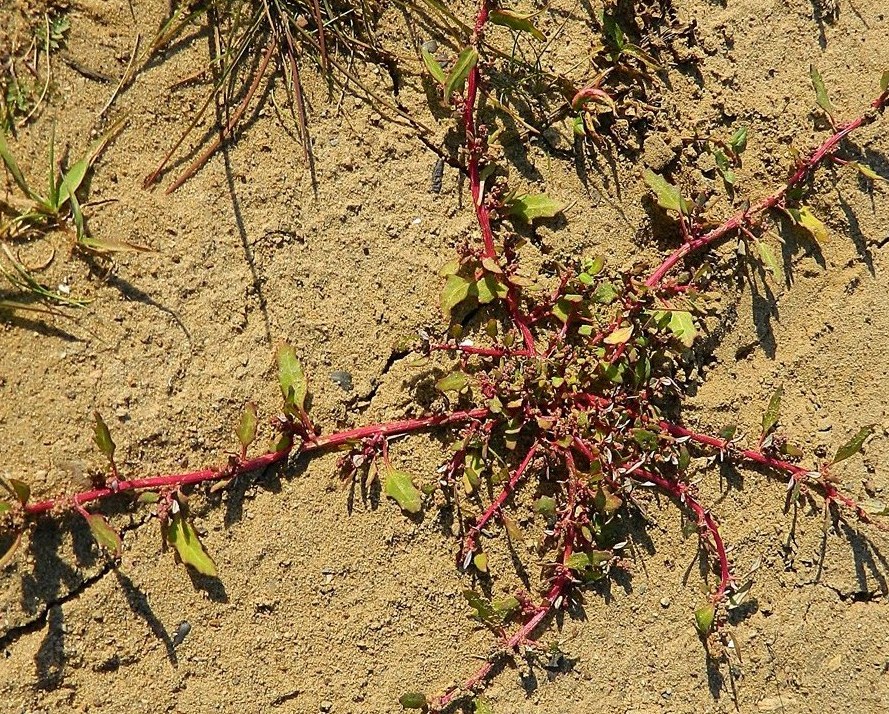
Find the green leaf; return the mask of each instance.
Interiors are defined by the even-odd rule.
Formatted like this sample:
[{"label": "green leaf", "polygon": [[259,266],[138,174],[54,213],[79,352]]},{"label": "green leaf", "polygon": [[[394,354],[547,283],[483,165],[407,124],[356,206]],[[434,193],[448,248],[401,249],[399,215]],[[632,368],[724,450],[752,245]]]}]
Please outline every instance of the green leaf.
[{"label": "green leaf", "polygon": [[7,491],[17,499],[21,505],[26,505],[30,497],[31,490],[29,485],[23,481],[13,478],[8,478],[0,480]]},{"label": "green leaf", "polygon": [[494,708],[488,701],[480,697],[473,700],[473,714],[494,714]]},{"label": "green leaf", "polygon": [[94,411],[94,416],[95,421],[94,430],[94,441],[100,450],[111,463],[113,461],[116,446],[110,434],[110,430],[98,411]]},{"label": "green leaf", "polygon": [[434,56],[424,48],[421,47],[421,53],[423,61],[430,74],[440,85],[444,86],[447,80],[444,71]]},{"label": "green leaf", "polygon": [[847,459],[857,453],[862,447],[866,439],[874,432],[874,425],[869,425],[862,428],[848,441],[841,447],[837,451],[830,464],[835,464]]},{"label": "green leaf", "polygon": [[113,529],[105,518],[99,514],[88,514],[85,517],[92,533],[97,543],[108,550],[116,558],[120,557],[122,544],[121,539],[117,531]]},{"label": "green leaf", "polygon": [[864,176],[869,179],[874,181],[879,180],[885,181],[886,179],[878,174],[868,166],[854,161],[848,163],[857,170]]},{"label": "green leaf", "polygon": [[770,271],[775,279],[779,280],[783,280],[783,271],[780,264],[777,260],[770,246],[762,240],[757,240],[756,245],[760,258],[766,269]]},{"label": "green leaf", "polygon": [[716,164],[717,170],[727,186],[733,189],[736,179],[729,160],[725,153],[719,149],[714,149],[710,151],[714,158]]},{"label": "green leaf", "polygon": [[509,540],[515,545],[519,544],[524,542],[524,537],[522,532],[515,520],[503,514],[501,518]]},{"label": "green leaf", "polygon": [[385,469],[383,488],[385,495],[395,500],[402,509],[408,513],[415,514],[421,512],[423,498],[422,494],[413,484],[411,475],[387,465]]},{"label": "green leaf", "polygon": [[748,129],[746,126],[742,126],[733,133],[728,142],[732,149],[736,154],[740,154],[744,152],[747,146],[748,136]]},{"label": "green leaf", "polygon": [[40,197],[30,189],[24,177],[8,147],[3,131],[0,129],[0,158],[6,166],[14,181],[19,187],[29,198],[39,201]]},{"label": "green leaf", "polygon": [[550,518],[555,516],[556,512],[556,501],[552,497],[546,496],[541,496],[534,502],[534,511],[542,516]]},{"label": "green leaf", "polygon": [[507,27],[518,32],[525,32],[529,33],[536,39],[540,41],[545,41],[546,37],[530,20],[535,14],[523,14],[510,10],[495,10],[490,13],[489,18],[492,23],[498,25]]},{"label": "green leaf", "polygon": [[829,239],[829,234],[826,226],[817,218],[812,213],[808,207],[803,206],[798,209],[788,209],[791,215],[797,224],[807,232],[819,243],[826,243]]},{"label": "green leaf", "polygon": [[427,697],[424,693],[418,692],[406,692],[399,698],[399,702],[404,709],[425,709],[428,705]]},{"label": "green leaf", "polygon": [[611,345],[616,345],[626,343],[631,337],[634,329],[634,325],[628,325],[623,327],[622,327],[615,330],[604,338],[604,343]]},{"label": "green leaf", "polygon": [[474,591],[467,589],[462,592],[469,605],[475,611],[473,617],[487,624],[500,624],[502,621],[489,601]]},{"label": "green leaf", "polygon": [[56,203],[56,210],[60,209],[69,198],[74,195],[82,183],[89,168],[89,160],[85,158],[78,161],[69,168],[62,181]]},{"label": "green leaf", "polygon": [[643,170],[643,178],[645,182],[656,196],[658,205],[666,210],[670,210],[679,213],[688,213],[688,206],[686,201],[682,197],[678,189],[661,176],[648,169]]},{"label": "green leaf", "polygon": [[672,310],[670,313],[670,318],[668,326],[673,335],[687,348],[691,348],[698,333],[694,323],[693,317],[689,311],[681,310]]},{"label": "green leaf", "polygon": [[763,437],[769,434],[779,420],[781,401],[783,394],[783,386],[779,386],[775,390],[771,397],[768,405],[762,419],[762,433]]},{"label": "green leaf", "polygon": [[488,304],[497,299],[505,299],[508,294],[508,287],[503,283],[494,275],[489,273],[485,275],[475,283],[475,291],[480,304]]},{"label": "green leaf", "polygon": [[466,278],[457,274],[452,274],[448,278],[442,290],[440,301],[441,308],[445,317],[449,318],[453,308],[459,304],[469,296],[470,288],[475,284]]},{"label": "green leaf", "polygon": [[476,64],[478,60],[478,53],[475,47],[470,46],[462,50],[450,72],[447,77],[445,87],[445,98],[448,99],[457,90],[462,88],[470,72]]},{"label": "green leaf", "polygon": [[505,597],[493,599],[492,606],[496,613],[504,620],[512,613],[517,611],[520,606],[519,600],[513,596],[503,596]]},{"label": "green leaf", "polygon": [[256,438],[258,424],[258,418],[257,405],[253,402],[248,402],[245,407],[241,415],[240,420],[235,432],[244,452]]},{"label": "green leaf", "polygon": [[612,283],[604,283],[598,286],[592,297],[598,303],[607,305],[612,303],[619,295],[618,291]]},{"label": "green leaf", "polygon": [[880,84],[879,84],[881,92],[886,92],[889,87],[889,69],[883,72],[880,80]]},{"label": "green leaf", "polygon": [[825,111],[833,122],[834,110],[828,97],[825,85],[819,72],[814,65],[810,65],[810,76],[816,95],[817,104]]},{"label": "green leaf", "polygon": [[457,371],[447,375],[436,382],[436,388],[443,392],[447,392],[451,391],[458,392],[462,391],[469,383],[469,378],[467,374],[461,371]]},{"label": "green leaf", "polygon": [[140,493],[137,499],[137,502],[143,504],[152,504],[157,502],[161,499],[157,492],[149,491],[145,491]]},{"label": "green leaf", "polygon": [[486,573],[488,572],[488,558],[487,554],[483,553],[477,553],[473,558],[473,565],[479,572]]},{"label": "green leaf", "polygon": [[[82,223],[78,227],[78,235],[77,246],[93,253],[102,255],[116,253],[141,252],[154,252],[153,249],[147,246],[126,241],[110,239],[99,239],[89,236],[84,235]],[[75,224],[82,220],[80,213],[79,205],[72,201],[72,212],[76,211],[75,218]],[[77,205],[76,209],[73,207]]]},{"label": "green leaf", "polygon": [[641,428],[637,428],[632,431],[634,439],[640,447],[649,451],[653,451],[657,449],[659,444],[658,435],[655,433]]},{"label": "green leaf", "polygon": [[8,502],[4,501],[0,501],[0,518],[4,514],[12,510],[13,506]]},{"label": "green leaf", "polygon": [[543,194],[525,194],[509,199],[506,203],[507,214],[518,219],[527,224],[532,223],[535,219],[555,217],[564,208],[561,204]]},{"label": "green leaf", "polygon": [[695,616],[696,629],[701,637],[706,637],[712,629],[714,623],[716,608],[714,603],[708,603],[695,610],[694,616]]},{"label": "green leaf", "polygon": [[166,542],[174,547],[182,562],[204,575],[213,577],[217,575],[216,566],[203,547],[193,526],[185,517],[184,513],[180,511],[171,515],[163,530]]},{"label": "green leaf", "polygon": [[277,353],[278,373],[279,384],[285,403],[285,410],[291,413],[304,412],[308,385],[304,370],[291,345],[284,342],[279,348]]}]

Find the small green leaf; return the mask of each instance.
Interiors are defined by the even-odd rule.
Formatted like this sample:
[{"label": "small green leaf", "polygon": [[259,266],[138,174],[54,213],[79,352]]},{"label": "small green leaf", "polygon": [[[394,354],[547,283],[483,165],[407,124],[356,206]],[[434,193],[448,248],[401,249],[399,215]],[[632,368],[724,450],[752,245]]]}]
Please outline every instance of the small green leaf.
[{"label": "small green leaf", "polygon": [[494,275],[489,273],[485,275],[475,283],[475,291],[480,304],[488,304],[497,298],[504,299],[508,296],[508,287],[503,283]]},{"label": "small green leaf", "polygon": [[779,280],[783,279],[783,271],[780,264],[777,260],[770,246],[762,240],[757,240],[756,247],[760,257],[766,269],[770,271],[775,279]]},{"label": "small green leaf", "polygon": [[733,188],[736,180],[735,174],[732,169],[730,161],[723,151],[714,148],[711,152],[714,158],[716,164],[717,170],[729,189]]},{"label": "small green leaf", "polygon": [[726,441],[731,441],[735,436],[737,432],[738,426],[737,424],[730,424],[721,428],[719,432],[719,436]]},{"label": "small green leaf", "polygon": [[812,213],[808,207],[803,206],[798,209],[788,209],[791,215],[797,224],[807,232],[819,243],[826,243],[829,239],[829,234],[826,226],[817,218]]},{"label": "small green leaf", "polygon": [[814,65],[810,65],[810,77],[815,90],[817,103],[826,113],[833,122],[834,110],[828,97],[825,85],[819,72]]},{"label": "small green leaf", "polygon": [[886,92],[889,87],[889,69],[883,72],[880,80],[880,84],[879,84],[881,92]]},{"label": "small green leaf", "polygon": [[519,600],[513,596],[503,596],[505,597],[493,599],[492,606],[496,613],[504,620],[512,613],[517,611],[520,606]]},{"label": "small green leaf", "polygon": [[514,546],[521,543],[525,540],[522,532],[515,520],[503,514],[501,518],[508,537]]},{"label": "small green leaf", "polygon": [[666,210],[670,210],[679,213],[688,213],[688,206],[686,201],[682,197],[678,189],[661,176],[646,168],[643,172],[643,179],[656,196],[658,205]]},{"label": "small green leaf", "polygon": [[527,224],[531,223],[537,219],[554,217],[563,210],[563,205],[543,194],[524,194],[512,198],[506,201],[507,214],[518,219]]},{"label": "small green leaf", "polygon": [[552,497],[546,496],[541,496],[534,502],[534,509],[536,513],[549,518],[554,517],[556,513],[556,501]]},{"label": "small green leaf", "polygon": [[[133,243],[127,241],[107,239],[98,239],[84,234],[81,226],[78,231],[78,235],[77,246],[93,253],[102,255],[116,253],[141,252],[155,252],[149,246]],[[78,220],[76,216],[79,215],[79,204],[77,210],[74,207],[76,203],[72,202],[72,212],[77,211],[75,218],[75,222]]]},{"label": "small green leaf", "polygon": [[848,162],[852,166],[864,176],[870,180],[875,181],[879,180],[884,182],[886,179],[878,174],[868,166],[854,161]]},{"label": "small green leaf", "polygon": [[733,133],[728,142],[732,149],[736,154],[740,154],[744,152],[747,146],[748,136],[748,129],[746,126],[742,126]]},{"label": "small green leaf", "polygon": [[459,392],[463,390],[469,383],[469,378],[467,374],[461,371],[457,371],[447,375],[436,382],[436,387],[439,391],[446,392],[452,391]]},{"label": "small green leaf", "polygon": [[634,439],[640,447],[649,451],[653,451],[657,449],[659,443],[657,434],[642,428],[637,428],[632,431]]},{"label": "small green leaf", "polygon": [[441,308],[443,313],[446,318],[450,317],[452,309],[466,299],[470,294],[470,290],[475,283],[457,274],[453,274],[448,277],[441,294],[440,301]]},{"label": "small green leaf", "polygon": [[424,48],[421,47],[421,53],[423,61],[430,74],[440,85],[444,86],[447,80],[444,71],[434,56]]},{"label": "small green leaf", "polygon": [[94,411],[94,416],[95,421],[94,430],[94,441],[100,450],[111,463],[113,461],[116,446],[110,434],[110,430],[98,411]]},{"label": "small green leaf", "polygon": [[14,181],[27,196],[35,200],[39,200],[39,196],[31,190],[8,147],[3,131],[0,129],[0,158],[6,166]]},{"label": "small green leaf", "polygon": [[612,283],[604,283],[598,286],[592,297],[598,303],[607,305],[612,303],[619,295],[618,291]]},{"label": "small green leaf", "polygon": [[425,709],[428,705],[428,701],[426,695],[420,692],[406,692],[399,698],[399,702],[404,709]]},{"label": "small green leaf", "polygon": [[779,386],[775,390],[771,397],[766,410],[762,418],[762,433],[763,437],[769,434],[779,420],[781,401],[783,394],[783,386]]},{"label": "small green leaf", "polygon": [[483,553],[476,553],[473,558],[473,565],[479,572],[486,573],[488,572],[488,558],[487,554]]},{"label": "small green leaf", "polygon": [[304,370],[291,345],[284,342],[279,348],[277,353],[278,373],[279,384],[285,403],[285,410],[291,413],[304,412],[308,385]]},{"label": "small green leaf", "polygon": [[860,429],[853,437],[837,450],[831,464],[835,464],[847,459],[857,453],[862,447],[866,439],[874,432],[874,425],[868,425]]},{"label": "small green leaf", "polygon": [[9,493],[15,497],[21,505],[26,505],[30,497],[31,490],[29,485],[23,481],[13,478],[0,479],[0,480]]},{"label": "small green leaf", "polygon": [[698,333],[692,316],[690,312],[685,310],[672,310],[670,313],[670,318],[668,326],[673,335],[687,348],[691,348]]},{"label": "small green leaf", "polygon": [[87,159],[82,159],[73,164],[64,177],[61,184],[55,209],[60,209],[69,198],[74,195],[82,183],[89,168],[89,164]]},{"label": "small green leaf", "polygon": [[215,564],[203,547],[193,526],[185,517],[181,509],[178,513],[172,514],[163,529],[165,539],[167,543],[174,547],[182,562],[204,575],[213,577],[217,575]]},{"label": "small green leaf", "polygon": [[473,714],[494,714],[494,708],[488,701],[480,697],[473,700]]},{"label": "small green leaf", "polygon": [[534,14],[523,14],[510,10],[495,10],[490,13],[490,21],[494,24],[507,27],[518,32],[525,32],[529,33],[536,39],[540,41],[545,41],[545,35],[530,21]]},{"label": "small green leaf", "polygon": [[105,518],[99,514],[89,514],[85,516],[92,533],[97,543],[101,546],[105,548],[116,558],[120,558],[122,542],[119,534],[113,529]]},{"label": "small green leaf", "polygon": [[695,610],[694,616],[695,616],[696,629],[701,637],[706,637],[712,629],[714,623],[716,610],[715,604],[708,603]]},{"label": "small green leaf", "polygon": [[487,624],[497,625],[503,622],[489,601],[474,591],[467,589],[462,592],[469,605],[474,611],[473,617]]},{"label": "small green leaf", "polygon": [[616,345],[626,343],[631,337],[633,333],[634,327],[633,325],[628,325],[617,329],[604,338],[604,343],[611,345]]},{"label": "small green leaf", "polygon": [[411,475],[406,472],[398,470],[390,466],[386,466],[385,470],[383,487],[385,495],[395,500],[402,509],[408,513],[415,514],[421,512],[423,498],[422,494],[413,484]]},{"label": "small green leaf", "polygon": [[253,402],[248,402],[245,407],[241,415],[240,420],[235,432],[244,452],[256,438],[258,424],[258,418],[257,405]]},{"label": "small green leaf", "polygon": [[136,501],[141,504],[152,504],[158,502],[160,498],[159,494],[157,492],[149,491],[145,491],[140,493]]},{"label": "small green leaf", "polygon": [[475,66],[478,60],[478,53],[475,47],[470,46],[462,50],[450,72],[447,77],[445,85],[445,98],[449,99],[456,90],[461,90],[470,72]]}]

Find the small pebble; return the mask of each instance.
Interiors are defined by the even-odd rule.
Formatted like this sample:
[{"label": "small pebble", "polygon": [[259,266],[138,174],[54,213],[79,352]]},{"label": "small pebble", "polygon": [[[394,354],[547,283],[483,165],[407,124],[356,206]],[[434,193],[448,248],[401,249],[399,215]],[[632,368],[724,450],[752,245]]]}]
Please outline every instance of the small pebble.
[{"label": "small pebble", "polygon": [[184,640],[189,633],[192,627],[189,622],[183,621],[179,626],[173,638],[173,646],[178,647]]},{"label": "small pebble", "polygon": [[330,376],[331,380],[346,392],[351,392],[353,389],[353,379],[351,373],[344,371],[333,371]]},{"label": "small pebble", "polygon": [[661,606],[666,609],[670,606],[671,602],[670,598],[666,597],[665,597],[660,600],[660,602]]},{"label": "small pebble", "polygon": [[333,707],[333,703],[329,700],[325,700],[320,703],[320,711],[325,713],[331,711]]}]

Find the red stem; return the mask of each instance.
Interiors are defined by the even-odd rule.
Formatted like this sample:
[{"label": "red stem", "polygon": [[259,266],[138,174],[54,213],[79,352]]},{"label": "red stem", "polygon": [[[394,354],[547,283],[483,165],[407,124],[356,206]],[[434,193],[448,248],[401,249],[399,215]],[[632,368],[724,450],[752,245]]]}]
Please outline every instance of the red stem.
[{"label": "red stem", "polygon": [[535,442],[528,451],[525,457],[502,490],[485,511],[479,518],[466,537],[464,547],[463,554],[475,551],[476,540],[481,531],[492,517],[499,511],[525,473],[533,458],[539,446],[539,442]]},{"label": "red stem", "polygon": [[716,603],[722,600],[732,582],[729,561],[723,540],[719,532],[718,526],[709,511],[690,493],[687,485],[641,469],[637,469],[632,472],[653,483],[666,493],[687,506],[697,517],[699,528],[705,531],[711,538],[719,565],[720,577],[720,584],[711,597],[712,602]]},{"label": "red stem", "polygon": [[810,471],[796,464],[771,457],[754,450],[737,448],[729,441],[695,432],[683,427],[663,420],[659,422],[661,428],[675,437],[688,437],[690,440],[722,450],[731,448],[733,452],[748,460],[788,473],[798,480]]},{"label": "red stem", "polygon": [[[511,651],[528,640],[528,638],[550,612],[570,582],[570,575],[566,572],[562,572],[556,577],[534,616],[510,637],[504,645],[503,652]],[[471,691],[487,679],[496,663],[496,658],[487,661],[468,679],[459,687],[453,688],[430,704],[430,711],[437,712],[453,701],[462,693]],[[570,544],[565,550],[562,560],[565,561],[571,554]]]},{"label": "red stem", "polygon": [[[72,496],[50,499],[25,505],[23,509],[26,515],[36,515],[48,512],[58,506],[64,506],[73,503],[78,505],[103,499],[121,492],[151,489],[177,488],[200,483],[228,479],[238,475],[263,469],[286,460],[293,449],[289,448],[276,452],[271,452],[249,460],[240,462],[229,468],[211,468],[188,473],[159,476],[115,482],[114,488],[106,487],[83,491]],[[318,437],[312,441],[305,442],[297,449],[298,453],[310,454],[333,449],[374,436],[394,436],[431,428],[463,423],[488,417],[490,413],[488,409],[480,408],[472,410],[385,423],[367,426]]]},{"label": "red stem", "polygon": [[[732,232],[741,228],[753,218],[783,203],[789,191],[811,177],[815,170],[837,147],[842,140],[853,131],[873,121],[875,117],[872,112],[868,112],[839,128],[814,151],[809,157],[802,161],[784,186],[756,204],[738,213],[718,227],[700,237],[685,243],[674,251],[651,275],[646,281],[646,286],[653,287],[658,285],[669,271],[684,257],[693,252],[709,245]],[[889,91],[884,91],[869,105],[875,110],[883,110],[889,98]]]}]

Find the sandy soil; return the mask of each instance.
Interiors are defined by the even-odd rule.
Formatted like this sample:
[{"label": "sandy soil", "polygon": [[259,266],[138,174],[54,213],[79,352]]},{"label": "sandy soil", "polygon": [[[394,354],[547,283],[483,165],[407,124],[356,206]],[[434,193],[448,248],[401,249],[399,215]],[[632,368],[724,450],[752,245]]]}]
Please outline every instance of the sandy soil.
[{"label": "sandy soil", "polygon": [[[197,37],[146,70],[113,107],[130,122],[97,164],[89,196],[112,201],[89,212],[91,233],[150,245],[156,253],[119,257],[108,276],[67,253],[62,238],[49,278],[96,300],[74,320],[13,318],[0,331],[0,473],[27,480],[40,496],[82,489],[99,461],[90,437],[94,408],[109,419],[125,473],[147,475],[222,462],[235,443],[231,429],[244,402],[255,399],[266,417],[278,407],[272,349],[281,338],[296,344],[312,378],[313,414],[325,431],[420,412],[416,391],[431,380],[432,367],[398,346],[424,325],[440,325],[437,269],[474,226],[456,170],[446,169],[440,195],[429,190],[435,156],[404,128],[348,95],[337,112],[317,77],[309,79],[318,184],[315,196],[298,144],[271,109],[258,114],[242,137],[172,196],[140,184],[204,94],[203,85],[169,89],[205,66],[207,41]],[[454,566],[455,542],[446,524],[432,512],[418,522],[407,519],[390,503],[357,500],[352,513],[329,456],[242,484],[218,498],[195,497],[198,527],[221,572],[217,581],[192,576],[162,551],[157,526],[143,511],[113,516],[126,544],[119,567],[111,568],[79,522],[40,522],[16,562],[0,574],[0,700],[9,712],[399,712],[398,695],[407,690],[439,691],[472,673],[494,644],[470,619],[460,591],[471,584]],[[779,183],[789,163],[787,147],[808,148],[824,135],[808,77],[810,61],[820,67],[840,117],[853,117],[875,96],[879,74],[889,66],[889,2],[730,0],[678,3],[678,17],[695,23],[697,70],[670,68],[657,89],[658,111],[641,136],[643,151],[620,151],[578,173],[564,123],[541,141],[513,153],[512,184],[546,192],[568,204],[564,219],[540,228],[527,250],[530,265],[558,256],[604,253],[616,266],[654,260],[663,247],[651,243],[640,168],[677,160],[681,138],[750,126],[750,144],[738,175],[741,196],[757,197]],[[877,435],[842,469],[851,495],[889,498],[889,387],[882,366],[889,353],[889,190],[845,171],[819,179],[812,205],[833,236],[820,247],[786,236],[787,285],[727,284],[711,357],[699,365],[700,385],[683,414],[687,422],[715,429],[734,420],[753,433],[774,386],[784,384],[784,430],[809,453],[837,448],[860,424],[877,423]],[[799,514],[794,549],[785,546],[792,519],[784,510],[785,486],[747,469],[702,472],[704,494],[719,515],[739,571],[762,561],[751,596],[733,628],[743,659],[734,672],[739,712],[889,711],[889,543],[884,532],[853,525],[824,533],[820,512]],[[693,540],[683,540],[679,513],[667,501],[651,509],[659,525],[637,535],[645,541],[632,577],[586,594],[583,611],[558,616],[541,643],[558,643],[574,665],[557,677],[523,662],[502,668],[486,693],[497,713],[735,712],[727,668],[708,665],[691,616],[702,596]],[[11,143],[27,171],[40,173],[51,121],[73,154],[85,149],[110,90],[56,61],[52,104]],[[68,52],[84,65],[119,77],[129,57],[136,33],[126,2],[73,1]],[[558,0],[539,20],[548,35],[568,21],[545,61],[564,71],[586,58],[591,40],[583,3]],[[397,444],[399,462],[430,479],[445,450],[435,436],[420,436]],[[847,149],[889,178],[886,118],[856,135]],[[402,14],[389,9],[380,23],[382,42],[405,57],[415,57]],[[443,137],[448,123],[430,118],[419,79],[408,75],[398,98]],[[507,552],[491,552],[495,592],[520,584]],[[714,182],[705,161],[686,150],[679,177]],[[156,28],[163,3],[133,2],[139,27]],[[329,377],[336,370],[351,372],[354,387],[347,392]],[[380,92],[392,91],[385,73],[365,72]],[[172,641],[182,621],[192,628],[178,647]],[[529,573],[537,583],[537,563],[528,551]],[[49,251],[45,243],[30,258],[37,263]]]}]

